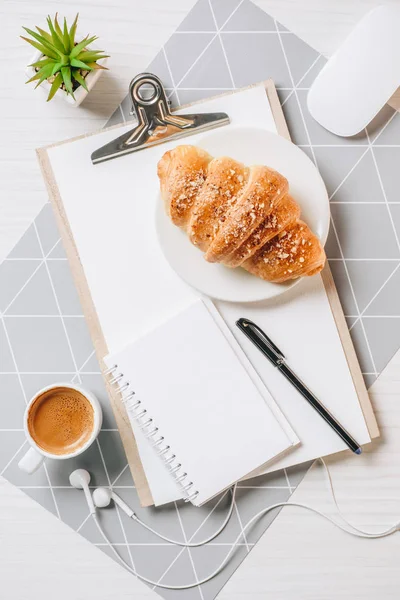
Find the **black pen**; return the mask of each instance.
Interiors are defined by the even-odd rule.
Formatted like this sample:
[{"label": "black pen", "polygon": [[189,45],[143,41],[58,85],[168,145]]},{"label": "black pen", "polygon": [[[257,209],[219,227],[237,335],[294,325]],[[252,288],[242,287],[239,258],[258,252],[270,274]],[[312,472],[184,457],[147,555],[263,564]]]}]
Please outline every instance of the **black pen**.
[{"label": "black pen", "polygon": [[355,454],[359,455],[362,453],[362,449],[354,439],[322,404],[316,397],[286,364],[284,355],[264,332],[263,330],[250,320],[245,318],[240,318],[236,323],[237,326],[253,343],[290,382],[338,435]]}]

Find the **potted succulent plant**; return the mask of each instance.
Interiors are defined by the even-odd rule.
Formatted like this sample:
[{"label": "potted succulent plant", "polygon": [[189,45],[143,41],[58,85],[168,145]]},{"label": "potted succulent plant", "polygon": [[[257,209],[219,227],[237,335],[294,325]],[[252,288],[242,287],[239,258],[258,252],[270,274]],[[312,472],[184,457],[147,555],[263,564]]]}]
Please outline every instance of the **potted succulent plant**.
[{"label": "potted succulent plant", "polygon": [[76,39],[77,33],[78,13],[69,28],[65,18],[61,29],[56,13],[53,21],[49,15],[47,18],[48,32],[36,26],[37,32],[27,28],[23,28],[31,37],[21,37],[36,49],[32,62],[27,68],[28,82],[37,81],[36,87],[40,86],[48,92],[47,101],[51,100],[57,92],[68,102],[74,106],[78,106],[94,86],[105,67],[108,56],[102,50],[98,50],[88,47],[99,38],[95,36]]}]

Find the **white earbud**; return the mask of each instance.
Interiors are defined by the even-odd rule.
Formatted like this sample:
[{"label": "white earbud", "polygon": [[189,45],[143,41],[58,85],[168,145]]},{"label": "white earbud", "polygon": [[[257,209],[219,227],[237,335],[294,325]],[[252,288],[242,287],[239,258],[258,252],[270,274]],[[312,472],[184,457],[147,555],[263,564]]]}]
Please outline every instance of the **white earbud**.
[{"label": "white earbud", "polygon": [[83,489],[89,508],[91,514],[95,514],[96,511],[89,488],[90,479],[91,479],[90,475],[88,471],[83,469],[77,469],[71,473],[69,479],[71,486],[77,489]]},{"label": "white earbud", "polygon": [[350,523],[340,511],[335,495],[329,470],[324,460],[320,458],[327,475],[331,496],[338,513],[347,525],[347,527],[333,518],[308,505],[294,502],[280,502],[269,506],[261,510],[244,525],[241,532],[234,542],[225,558],[216,570],[202,580],[187,584],[175,586],[153,581],[137,573],[135,569],[129,566],[119,554],[106,535],[96,515],[96,507],[100,508],[107,507],[112,500],[130,517],[152,533],[171,544],[187,547],[194,547],[201,546],[210,542],[222,532],[230,520],[234,506],[236,490],[236,483],[232,489],[229,511],[219,529],[206,539],[196,542],[173,540],[156,531],[139,519],[129,506],[113,491],[105,487],[95,489],[92,498],[89,487],[90,479],[90,474],[84,469],[75,470],[70,476],[69,481],[74,488],[83,489],[92,517],[102,537],[118,560],[132,573],[150,585],[172,590],[189,589],[208,582],[221,572],[230,559],[244,532],[257,520],[272,510],[286,506],[293,506],[302,508],[312,512],[325,519],[341,530],[353,536],[370,539],[386,537],[400,530],[400,523],[382,531],[374,532],[363,531]]},{"label": "white earbud", "polygon": [[100,487],[94,490],[93,497],[93,501],[95,506],[99,508],[103,508],[109,506],[112,500],[126,513],[129,518],[137,518],[134,512],[116,493],[109,489],[104,487]]}]

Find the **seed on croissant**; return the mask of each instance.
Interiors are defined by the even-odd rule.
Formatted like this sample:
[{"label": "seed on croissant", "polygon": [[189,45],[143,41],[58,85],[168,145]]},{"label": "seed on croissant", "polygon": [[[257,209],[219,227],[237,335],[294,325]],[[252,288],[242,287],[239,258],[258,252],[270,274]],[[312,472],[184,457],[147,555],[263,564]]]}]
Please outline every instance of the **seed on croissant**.
[{"label": "seed on croissant", "polygon": [[260,165],[248,167],[229,157],[214,158],[202,149],[189,145],[181,145],[165,153],[158,164],[161,193],[167,213],[174,224],[185,230],[193,244],[205,253],[205,259],[210,262],[219,262],[230,267],[241,267],[260,278],[274,282],[282,282],[302,276],[315,274],[323,269],[326,259],[325,252],[318,238],[300,218],[299,204],[289,195],[289,184],[285,177],[269,167]]}]

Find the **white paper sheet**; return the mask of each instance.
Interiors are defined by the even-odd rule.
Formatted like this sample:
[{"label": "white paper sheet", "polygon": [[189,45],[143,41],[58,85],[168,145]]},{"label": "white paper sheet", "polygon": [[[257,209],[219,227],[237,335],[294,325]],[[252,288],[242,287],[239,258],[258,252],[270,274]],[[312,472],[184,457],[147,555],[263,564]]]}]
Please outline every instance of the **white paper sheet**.
[{"label": "white paper sheet", "polygon": [[[49,149],[48,154],[108,348],[112,352],[140,336],[189,304],[198,294],[177,277],[164,258],[159,247],[154,226],[158,187],[156,164],[164,152],[176,144],[165,144],[94,166],[89,158],[92,152],[132,126],[120,128]],[[283,350],[290,365],[349,431],[361,445],[371,440],[369,435],[321,278],[317,276],[303,281],[290,292],[273,301],[248,305],[217,303],[219,311],[301,440],[301,445],[270,468],[277,469],[336,452],[346,448],[342,441],[289,384],[244,337],[234,325],[237,318],[246,316],[257,322]],[[204,102],[190,108],[191,112],[212,111],[227,111],[233,126],[263,127],[273,131],[277,130],[262,86]],[[157,458],[135,428],[139,451],[153,497],[157,504],[174,498],[175,489],[167,489]],[[188,143],[195,144],[199,136],[190,136]],[[71,172],[79,173],[79,182],[70,176]]]}]

